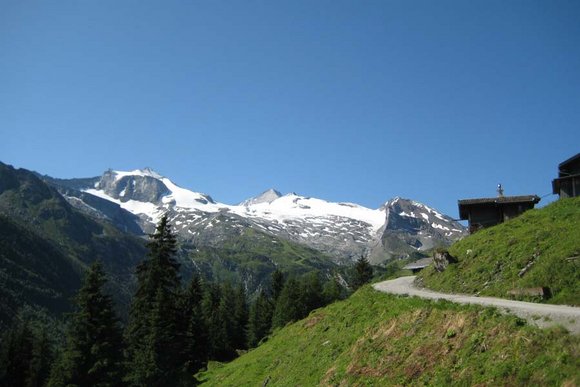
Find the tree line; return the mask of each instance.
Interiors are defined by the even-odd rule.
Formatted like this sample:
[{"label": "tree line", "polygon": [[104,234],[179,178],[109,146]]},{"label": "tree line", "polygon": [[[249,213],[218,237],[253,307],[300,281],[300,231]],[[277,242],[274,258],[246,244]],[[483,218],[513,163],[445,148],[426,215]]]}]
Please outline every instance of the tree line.
[{"label": "tree line", "polygon": [[[195,274],[186,286],[182,286],[178,263],[175,258],[177,242],[166,216],[163,216],[147,244],[149,256],[136,268],[137,288],[130,307],[128,322],[123,329],[115,313],[112,299],[104,290],[106,276],[101,262],[95,262],[89,270],[75,300],[77,311],[69,316],[64,345],[57,352],[52,348],[46,331],[20,320],[2,336],[0,355],[0,386],[187,386],[196,384],[195,374],[211,360],[230,361],[243,351],[258,345],[274,330],[307,316],[310,311],[347,296],[346,289],[334,278],[323,283],[318,273],[313,272],[301,277],[286,277],[279,269],[272,273],[269,289],[262,289],[250,304],[243,285],[207,283]],[[369,281],[373,270],[365,259],[361,258],[354,267],[353,282],[355,288]]]}]

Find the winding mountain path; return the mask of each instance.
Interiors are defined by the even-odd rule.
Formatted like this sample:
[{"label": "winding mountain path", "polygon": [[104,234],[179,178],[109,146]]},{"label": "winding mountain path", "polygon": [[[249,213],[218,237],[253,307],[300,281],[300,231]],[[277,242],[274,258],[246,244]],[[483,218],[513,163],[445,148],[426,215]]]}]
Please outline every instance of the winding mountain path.
[{"label": "winding mountain path", "polygon": [[502,311],[516,315],[541,328],[556,325],[561,325],[574,334],[580,334],[580,307],[576,307],[561,305],[531,303],[488,297],[481,297],[465,295],[441,293],[426,289],[417,288],[414,284],[415,276],[399,277],[393,280],[384,281],[373,285],[374,289],[382,292],[401,295],[407,295],[430,299],[443,299],[462,304],[475,304],[496,307]]}]

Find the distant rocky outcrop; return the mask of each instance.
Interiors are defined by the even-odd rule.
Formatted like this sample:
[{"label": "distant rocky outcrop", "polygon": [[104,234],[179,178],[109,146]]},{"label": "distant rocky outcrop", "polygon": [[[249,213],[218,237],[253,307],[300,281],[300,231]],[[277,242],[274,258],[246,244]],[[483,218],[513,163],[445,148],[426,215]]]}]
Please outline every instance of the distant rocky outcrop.
[{"label": "distant rocky outcrop", "polygon": [[452,256],[445,250],[437,249],[439,250],[434,251],[433,256],[433,266],[437,272],[443,272],[450,264],[454,264],[458,262],[457,259]]}]

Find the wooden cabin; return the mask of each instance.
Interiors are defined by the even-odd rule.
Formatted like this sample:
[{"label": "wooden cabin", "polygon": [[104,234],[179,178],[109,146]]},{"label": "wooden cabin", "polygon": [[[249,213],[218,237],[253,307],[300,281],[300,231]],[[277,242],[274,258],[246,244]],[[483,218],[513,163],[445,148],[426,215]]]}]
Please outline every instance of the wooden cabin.
[{"label": "wooden cabin", "polygon": [[558,165],[558,178],[552,181],[553,193],[558,194],[560,198],[564,198],[580,196],[580,153],[579,153]]},{"label": "wooden cabin", "polygon": [[493,198],[481,198],[460,200],[458,201],[460,220],[468,220],[469,228],[469,232],[473,233],[480,229],[490,227],[518,216],[524,212],[533,208],[541,200],[537,195],[515,196],[505,196],[501,195]]}]

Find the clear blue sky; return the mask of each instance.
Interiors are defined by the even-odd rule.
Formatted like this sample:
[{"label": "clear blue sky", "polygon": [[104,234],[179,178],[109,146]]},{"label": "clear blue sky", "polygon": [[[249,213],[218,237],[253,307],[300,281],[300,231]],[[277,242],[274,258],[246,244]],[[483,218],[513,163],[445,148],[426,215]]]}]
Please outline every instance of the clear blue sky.
[{"label": "clear blue sky", "polygon": [[393,196],[411,197],[457,217],[456,199],[494,195],[497,182],[503,183],[507,194],[548,194],[559,163],[580,151],[580,1],[430,1],[297,1],[108,1],[79,0],[39,1],[3,0],[0,15],[0,161],[61,178],[96,176],[108,168],[126,170],[149,166],[187,188],[207,193],[219,201],[233,204],[271,187],[334,201],[349,201],[375,208]]}]

